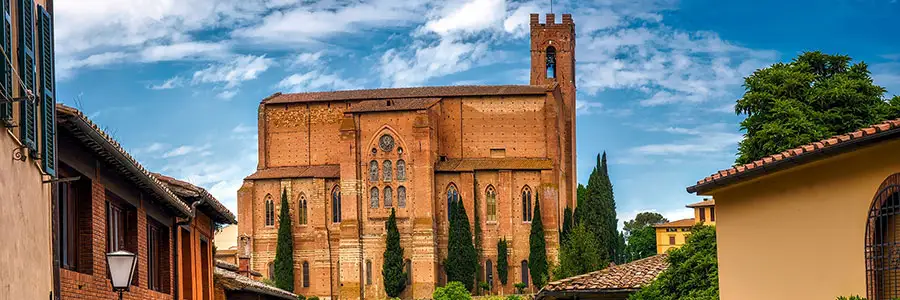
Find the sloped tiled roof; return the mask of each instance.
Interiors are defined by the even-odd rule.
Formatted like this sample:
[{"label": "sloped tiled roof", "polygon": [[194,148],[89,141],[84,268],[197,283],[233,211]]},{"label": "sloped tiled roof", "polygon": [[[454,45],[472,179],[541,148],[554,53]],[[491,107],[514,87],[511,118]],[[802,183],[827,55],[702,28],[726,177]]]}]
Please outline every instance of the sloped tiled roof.
[{"label": "sloped tiled roof", "polygon": [[[816,159],[831,156],[851,150],[857,147],[893,138],[900,137],[900,119],[882,122],[847,134],[839,135],[782,152],[764,157],[751,163],[736,166],[722,170],[698,181],[696,185],[686,188],[689,193],[702,193],[710,190],[715,187],[721,187],[759,176],[766,173],[788,168],[812,161]],[[785,162],[792,162],[786,165]]]},{"label": "sloped tiled roof", "polygon": [[441,97],[497,95],[535,95],[544,94],[552,89],[552,86],[521,85],[497,85],[495,86],[443,86],[375,89],[322,92],[298,93],[285,94],[277,93],[263,100],[262,103],[269,104],[349,100],[395,99],[402,98],[418,98]]},{"label": "sloped tiled roof", "polygon": [[[187,217],[190,213],[189,207],[176,196],[167,186],[146,169],[134,158],[114,139],[77,109],[57,103],[56,107],[57,119],[57,127],[69,132],[87,148],[116,168],[118,172],[138,186],[158,199],[165,205],[177,212],[180,217]],[[61,147],[58,151],[66,151]]]},{"label": "sloped tiled roof", "polygon": [[297,295],[293,293],[271,286],[234,272],[227,269],[219,266],[219,262],[217,260],[214,272],[214,285],[219,286],[226,290],[233,291],[241,291],[250,292],[277,297],[283,299],[294,300],[299,299]]},{"label": "sloped tiled roof", "polygon": [[480,170],[548,170],[553,168],[551,159],[539,158],[449,158],[445,160],[437,162],[435,167],[435,171],[454,172]]},{"label": "sloped tiled roof", "polygon": [[597,271],[548,283],[538,294],[535,299],[557,298],[553,295],[567,294],[573,296],[580,293],[598,294],[612,292],[633,292],[650,283],[657,278],[659,274],[668,268],[667,254],[661,254],[620,265],[613,266]]},{"label": "sloped tiled roof", "polygon": [[279,167],[273,167],[259,170],[244,179],[268,179],[291,178],[340,178],[340,165],[313,165],[311,166]]},{"label": "sloped tiled roof", "polygon": [[[215,222],[225,224],[236,224],[237,220],[233,213],[223,205],[213,196],[209,192],[203,188],[190,183],[157,173],[151,173],[161,181],[167,184],[170,190],[183,199],[188,198],[202,198],[206,200],[199,206],[205,209]],[[185,204],[190,204],[193,202],[187,203]]]},{"label": "sloped tiled roof", "polygon": [[350,113],[375,112],[396,111],[420,110],[428,108],[439,102],[441,98],[403,98],[399,99],[367,100],[354,105],[345,112]]},{"label": "sloped tiled roof", "polygon": [[668,227],[689,227],[693,226],[697,222],[692,218],[688,218],[690,219],[683,219],[665,223],[653,225],[653,227],[663,228]]},{"label": "sloped tiled roof", "polygon": [[716,206],[715,205],[715,200],[713,199],[710,199],[706,200],[690,204],[685,207],[691,208],[700,207]]}]

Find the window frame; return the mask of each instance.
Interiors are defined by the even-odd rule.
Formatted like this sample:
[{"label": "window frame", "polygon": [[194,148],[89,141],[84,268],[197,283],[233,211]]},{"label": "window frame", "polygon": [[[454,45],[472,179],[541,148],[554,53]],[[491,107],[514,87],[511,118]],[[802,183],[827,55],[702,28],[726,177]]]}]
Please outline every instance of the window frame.
[{"label": "window frame", "polygon": [[298,226],[306,226],[308,223],[308,205],[307,200],[305,194],[301,192],[298,198]]},{"label": "window frame", "polygon": [[310,273],[310,267],[308,261],[304,261],[302,265],[302,276],[303,276],[302,281],[302,285],[305,289],[310,287],[310,277],[309,279]]},{"label": "window frame", "polygon": [[533,219],[533,210],[532,212],[533,204],[533,192],[531,188],[526,184],[522,189],[522,207],[523,223],[531,223]]},{"label": "window frame", "polygon": [[264,199],[265,207],[265,220],[264,225],[267,227],[275,227],[274,206],[274,202],[273,198],[271,194],[267,194]]},{"label": "window frame", "polygon": [[147,275],[148,279],[147,288],[159,292],[169,292],[164,290],[165,286],[164,284],[165,280],[168,276],[163,270],[163,264],[167,256],[164,251],[168,246],[168,228],[159,222],[147,216],[147,269],[148,271]]},{"label": "window frame", "polygon": [[332,189],[331,198],[332,196],[332,223],[340,223],[342,218],[341,213],[341,205],[342,207],[341,198],[341,193],[339,185],[335,185]]},{"label": "window frame", "polygon": [[496,190],[493,185],[489,185],[485,190],[486,206],[486,221],[489,223],[497,223],[497,211]]}]

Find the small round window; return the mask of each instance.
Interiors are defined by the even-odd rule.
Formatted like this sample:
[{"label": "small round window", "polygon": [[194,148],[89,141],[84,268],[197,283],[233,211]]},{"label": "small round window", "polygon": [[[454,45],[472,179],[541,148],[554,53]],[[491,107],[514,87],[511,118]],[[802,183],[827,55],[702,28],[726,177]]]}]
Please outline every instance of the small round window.
[{"label": "small round window", "polygon": [[393,137],[389,135],[383,135],[379,140],[379,145],[382,151],[389,152],[393,150],[395,145]]}]

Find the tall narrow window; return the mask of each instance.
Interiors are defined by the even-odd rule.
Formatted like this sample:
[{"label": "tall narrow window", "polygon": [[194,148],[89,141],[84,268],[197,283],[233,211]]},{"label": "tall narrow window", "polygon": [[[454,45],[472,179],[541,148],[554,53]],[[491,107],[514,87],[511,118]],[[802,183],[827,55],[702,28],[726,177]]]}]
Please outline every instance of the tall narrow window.
[{"label": "tall narrow window", "polygon": [[703,207],[700,207],[699,210],[699,218],[701,222],[706,221],[706,216],[705,211],[707,210]]},{"label": "tall narrow window", "polygon": [[413,281],[412,272],[412,266],[411,261],[410,259],[406,259],[405,262],[405,271],[407,276],[406,281],[407,279],[407,285],[411,285]]},{"label": "tall narrow window", "polygon": [[169,248],[168,229],[160,223],[153,220],[148,215],[147,222],[147,247],[148,287],[152,290],[163,292],[167,292],[168,282],[165,280],[169,278],[168,274]]},{"label": "tall narrow window", "polygon": [[522,191],[522,208],[523,222],[530,222],[532,213],[531,209],[532,207],[532,192],[530,188],[526,185]]},{"label": "tall narrow window", "polygon": [[486,271],[485,277],[486,281],[491,288],[493,285],[493,270],[492,261],[488,259],[485,263],[485,273]]},{"label": "tall narrow window", "polygon": [[274,261],[270,262],[269,262],[267,266],[268,268],[268,278],[272,280],[274,280],[275,274]]},{"label": "tall narrow window", "polygon": [[61,228],[59,229],[60,239],[60,247],[61,251],[60,255],[61,261],[60,260],[61,267],[72,270],[76,270],[78,263],[78,211],[77,207],[78,203],[78,191],[75,182],[60,182],[58,185],[58,194],[60,206],[60,219],[59,224]]},{"label": "tall narrow window", "polygon": [[406,165],[405,161],[401,159],[397,161],[397,166],[396,164],[397,170],[397,179],[400,181],[405,181],[406,179]]},{"label": "tall narrow window", "polygon": [[305,288],[311,287],[310,286],[310,280],[309,275],[310,277],[309,263],[305,260],[302,265],[303,286]]},{"label": "tall narrow window", "polygon": [[378,208],[379,206],[379,191],[377,187],[372,187],[370,191],[370,207],[373,208]]},{"label": "tall narrow window", "polygon": [[376,160],[372,160],[371,162],[370,160],[369,171],[369,179],[372,183],[378,181],[379,168],[379,164]]},{"label": "tall narrow window", "polygon": [[528,261],[524,259],[521,263],[521,280],[520,282],[524,283],[526,287],[529,286],[529,270]]},{"label": "tall narrow window", "polygon": [[274,203],[271,195],[269,193],[265,198],[265,226],[274,226],[275,221],[274,212]]},{"label": "tall narrow window", "polygon": [[675,245],[676,243],[676,237],[674,235],[670,235],[669,238],[669,245]]},{"label": "tall narrow window", "polygon": [[383,193],[384,199],[384,207],[387,208],[391,208],[393,205],[393,199],[392,201],[393,192],[392,188],[389,186],[384,188],[384,195]]},{"label": "tall narrow window", "polygon": [[496,192],[493,186],[489,185],[486,190],[485,194],[486,198],[487,212],[487,221],[496,221],[497,219],[496,196]]},{"label": "tall narrow window", "polygon": [[383,180],[386,182],[390,182],[392,179],[392,172],[393,170],[391,161],[387,160],[386,159],[383,163]]},{"label": "tall narrow window", "polygon": [[710,207],[710,218],[712,222],[714,222],[716,221],[715,208],[716,207]]},{"label": "tall narrow window", "polygon": [[546,51],[546,64],[547,78],[556,78],[556,51],[553,46],[549,46]]},{"label": "tall narrow window", "polygon": [[303,225],[307,224],[308,220],[308,211],[307,200],[305,194],[301,193],[298,202],[298,211],[299,217],[298,224]]},{"label": "tall narrow window", "polygon": [[398,200],[398,205],[401,209],[406,207],[406,189],[404,186],[400,186],[397,190]]},{"label": "tall narrow window", "polygon": [[371,260],[366,260],[366,285],[372,285],[372,264]]},{"label": "tall narrow window", "polygon": [[341,222],[341,195],[340,191],[339,186],[335,186],[332,191],[332,222],[337,223]]},{"label": "tall narrow window", "polygon": [[459,195],[457,190],[454,184],[451,183],[448,187],[447,192],[447,202],[448,220],[451,216],[451,209],[450,211],[451,206],[459,200]]}]

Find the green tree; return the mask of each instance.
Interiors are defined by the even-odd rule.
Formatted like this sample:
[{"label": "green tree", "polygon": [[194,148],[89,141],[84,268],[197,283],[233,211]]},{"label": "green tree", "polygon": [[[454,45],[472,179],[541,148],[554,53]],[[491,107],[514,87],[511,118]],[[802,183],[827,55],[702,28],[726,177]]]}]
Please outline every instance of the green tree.
[{"label": "green tree", "polygon": [[578,223],[583,223],[589,231],[596,235],[604,252],[604,258],[616,261],[623,251],[617,227],[616,208],[612,185],[608,173],[606,154],[604,151],[597,159],[597,163],[589,177],[588,184],[584,191],[584,196],[578,195],[582,203],[575,209],[575,218]]},{"label": "green tree", "polygon": [[574,225],[573,214],[571,207],[566,207],[564,211],[564,217],[562,226],[562,230],[560,234],[560,243],[562,244],[566,241],[568,236],[571,232]]},{"label": "green tree", "polygon": [[637,214],[633,220],[628,221],[624,222],[623,229],[627,237],[632,232],[638,229],[641,229],[645,227],[663,223],[670,222],[660,214],[655,212],[642,212]]},{"label": "green tree", "polygon": [[[588,200],[585,199],[588,197],[588,191],[586,187],[582,184],[578,184],[576,195],[576,207],[573,211],[573,224],[581,222],[585,211],[589,210],[586,205],[587,205]],[[592,171],[591,176],[595,173]],[[579,208],[585,208],[580,210]]]},{"label": "green tree", "polygon": [[569,236],[560,249],[559,263],[552,273],[553,280],[557,280],[591,272],[601,269],[608,264],[601,252],[600,244],[595,235],[588,231],[584,224],[578,224],[572,230]]},{"label": "green tree", "polygon": [[667,270],[663,271],[655,281],[630,296],[628,300],[719,300],[718,274],[715,226],[696,225],[692,228],[692,232],[688,237],[686,243],[680,248],[674,249],[668,252],[668,258],[669,266]]},{"label": "green tree", "polygon": [[803,53],[788,63],[777,63],[769,67],[758,70],[744,79],[745,95],[736,101],[735,113],[748,115],[739,125],[746,133],[739,145],[736,163],[745,164],[767,156],[835,135],[853,131],[887,119],[900,117],[900,100],[897,96],[887,102],[883,97],[885,88],[874,84],[867,66],[864,62],[851,64],[851,57],[844,55],[831,55],[816,51]]},{"label": "green tree", "polygon": [[648,225],[632,230],[627,239],[626,253],[629,261],[645,258],[656,254],[656,237],[655,228]]},{"label": "green tree", "polygon": [[474,218],[474,245],[476,252],[476,283],[484,281],[482,277],[484,273],[483,271],[481,262],[483,257],[483,241],[481,223],[479,211],[479,207],[480,207],[477,195],[478,187],[478,182],[475,178],[474,184],[475,188],[474,195],[476,195],[474,199],[474,206],[473,210]]},{"label": "green tree", "polygon": [[535,286],[539,288],[543,286],[547,281],[548,277],[548,264],[546,250],[546,245],[544,229],[542,223],[540,207],[540,198],[539,200],[540,191],[535,192],[535,200],[529,241],[530,245],[530,249],[528,265],[530,274]]},{"label": "green tree", "polygon": [[294,271],[293,248],[293,239],[291,231],[292,226],[287,197],[287,193],[284,188],[281,199],[281,205],[278,223],[279,225],[277,236],[276,253],[274,263],[275,273],[275,283],[278,288],[289,291],[294,291]]},{"label": "green tree", "polygon": [[450,207],[451,213],[448,252],[448,256],[444,262],[444,268],[447,274],[448,281],[455,281],[460,282],[465,285],[466,289],[471,291],[474,287],[475,275],[477,268],[477,254],[473,244],[472,237],[468,220],[467,214],[461,200],[450,203]]},{"label": "green tree", "polygon": [[497,246],[498,252],[497,267],[497,271],[498,277],[502,285],[506,285],[508,281],[508,242],[505,238],[498,241]]},{"label": "green tree", "polygon": [[404,250],[400,244],[400,235],[397,227],[395,213],[392,207],[390,216],[387,221],[386,226],[387,233],[386,240],[386,248],[383,254],[383,263],[382,272],[384,283],[385,291],[389,297],[398,297],[403,291],[407,284],[407,275],[403,269],[404,261],[403,254]]},{"label": "green tree", "polygon": [[437,300],[461,300],[472,299],[471,295],[463,283],[454,281],[449,283],[443,287],[439,287],[433,292],[432,299]]}]

